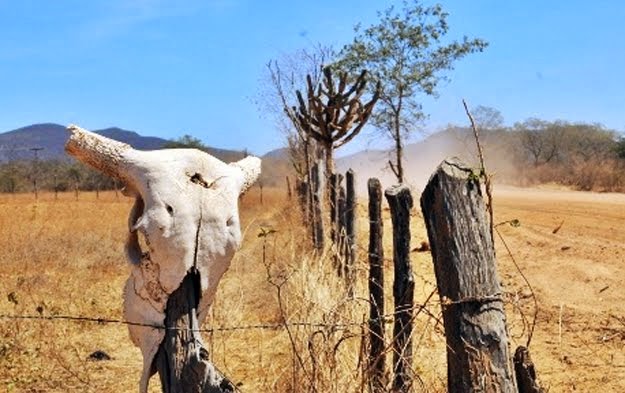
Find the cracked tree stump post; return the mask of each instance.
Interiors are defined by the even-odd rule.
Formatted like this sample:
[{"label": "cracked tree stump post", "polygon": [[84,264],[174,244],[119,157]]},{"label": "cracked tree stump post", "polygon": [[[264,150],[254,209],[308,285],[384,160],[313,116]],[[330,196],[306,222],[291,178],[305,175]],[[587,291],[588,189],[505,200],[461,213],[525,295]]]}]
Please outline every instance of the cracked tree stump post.
[{"label": "cracked tree stump post", "polygon": [[447,347],[448,376],[448,392],[454,393],[469,392],[516,392],[513,373],[511,368],[503,300],[497,273],[494,246],[490,230],[490,224],[478,178],[474,173],[457,159],[446,159],[437,169],[431,177],[421,197],[421,207],[425,219],[442,307]]},{"label": "cracked tree stump post", "polygon": [[383,239],[383,225],[381,205],[382,201],[382,191],[379,179],[373,178],[368,180],[369,206],[369,248],[368,252],[369,258],[369,283],[368,281],[370,311],[369,316],[369,357],[368,361],[369,373],[369,388],[372,393],[381,393],[386,391],[385,368],[385,357],[384,323],[383,319],[384,311],[384,262]]},{"label": "cracked tree stump post", "polygon": [[414,297],[414,280],[412,276],[412,271],[410,257],[410,211],[413,206],[413,200],[409,188],[405,185],[397,185],[386,190],[385,195],[390,208],[393,228],[394,272],[393,294],[394,298],[394,314],[395,318],[393,330],[393,369],[394,373],[393,386],[393,392],[405,393],[413,391],[412,348],[412,334],[413,326],[412,321]]},{"label": "cracked tree stump post", "polygon": [[185,277],[179,288],[172,293],[167,302],[165,322],[166,333],[154,360],[154,366],[159,375],[163,393],[208,393],[235,392],[235,387],[224,375],[219,372],[209,360],[209,355],[203,344],[197,313],[201,293],[199,272],[192,270]]}]

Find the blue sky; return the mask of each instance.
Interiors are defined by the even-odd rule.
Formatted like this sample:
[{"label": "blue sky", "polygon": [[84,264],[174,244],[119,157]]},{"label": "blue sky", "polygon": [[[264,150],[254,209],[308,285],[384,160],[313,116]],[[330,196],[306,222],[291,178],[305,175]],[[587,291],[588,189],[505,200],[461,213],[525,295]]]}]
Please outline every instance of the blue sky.
[{"label": "blue sky", "polygon": [[[0,132],[39,122],[75,123],[92,130],[115,125],[144,134],[172,138],[189,133],[218,148],[246,148],[259,155],[282,145],[282,137],[254,103],[267,61],[318,42],[339,47],[353,39],[353,25],[359,22],[366,26],[376,21],[376,11],[398,2],[353,0],[280,1],[228,0],[90,0],[0,0]],[[487,39],[491,45],[485,52],[462,59],[450,75],[451,81],[439,87],[439,99],[423,98],[424,109],[430,116],[423,128],[428,133],[448,123],[465,124],[461,101],[465,97],[471,106],[484,105],[499,109],[508,124],[530,117],[598,122],[623,132],[625,125],[625,1],[563,1],[442,0],[443,7],[450,13],[451,38],[465,35]],[[364,134],[347,152],[385,143]]]}]

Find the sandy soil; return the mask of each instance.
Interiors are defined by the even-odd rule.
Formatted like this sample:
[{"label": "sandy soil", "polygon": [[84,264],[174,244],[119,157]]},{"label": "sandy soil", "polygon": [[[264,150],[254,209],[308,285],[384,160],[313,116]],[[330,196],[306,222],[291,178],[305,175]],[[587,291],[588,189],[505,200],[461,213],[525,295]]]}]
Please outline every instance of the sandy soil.
[{"label": "sandy soil", "polygon": [[[625,392],[625,307],[622,289],[625,284],[625,233],[622,229],[625,218],[625,195],[578,192],[559,189],[523,189],[502,187],[495,190],[495,222],[519,219],[522,225],[516,228],[502,224],[499,229],[519,266],[536,291],[539,307],[537,324],[531,349],[540,376],[553,392],[591,391],[612,392]],[[498,254],[501,276],[507,291],[515,295],[527,317],[531,318],[532,304],[527,288],[499,239]],[[515,316],[509,317],[514,324]]]}]

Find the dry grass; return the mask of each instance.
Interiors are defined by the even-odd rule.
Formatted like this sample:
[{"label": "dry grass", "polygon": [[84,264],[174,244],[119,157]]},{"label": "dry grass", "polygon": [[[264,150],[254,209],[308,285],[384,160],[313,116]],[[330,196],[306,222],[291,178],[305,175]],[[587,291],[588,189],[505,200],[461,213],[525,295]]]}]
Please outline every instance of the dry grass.
[{"label": "dry grass", "polygon": [[[365,259],[360,258],[355,300],[347,297],[344,282],[337,277],[328,256],[316,256],[309,248],[296,211],[286,207],[284,191],[264,189],[264,206],[259,206],[256,189],[242,199],[242,226],[245,236],[244,244],[221,283],[217,299],[205,327],[237,327],[262,324],[279,326],[285,322],[323,323],[327,326],[297,326],[273,329],[225,330],[204,335],[215,364],[245,392],[276,391],[363,391],[361,374],[365,366],[361,336],[368,314]],[[96,317],[121,318],[121,290],[128,273],[123,252],[126,229],[126,219],[132,200],[111,193],[81,194],[77,202],[69,192],[55,200],[53,194],[43,194],[36,202],[31,194],[0,195],[0,247],[3,251],[0,266],[0,314],[20,315],[80,315]],[[81,322],[26,320],[0,320],[2,343],[0,347],[0,386],[11,392],[64,391],[136,391],[141,365],[140,352],[130,344],[124,325]],[[416,369],[432,390],[442,389],[444,350],[433,357],[424,342],[440,349],[445,345],[431,318],[417,319],[418,343],[414,357],[428,359],[427,366]],[[102,350],[114,358],[110,361],[88,361],[87,356],[97,350]],[[417,285],[419,296],[427,296],[433,288],[431,276]],[[261,228],[272,228],[278,231],[266,237],[257,237]],[[389,270],[385,278],[390,292],[392,274]],[[153,378],[151,391],[159,391],[158,380]],[[428,263],[426,258],[416,257],[417,266]],[[367,222],[363,218],[359,224],[364,231]],[[387,311],[392,310],[391,299],[387,299]],[[386,236],[389,257],[391,239]],[[367,232],[361,231],[363,243]]]},{"label": "dry grass", "polygon": [[[283,190],[264,189],[264,205],[260,205],[256,188],[242,199],[243,245],[221,283],[216,301],[204,327],[279,326],[272,328],[217,331],[203,334],[214,363],[245,392],[360,392],[366,390],[362,377],[364,365],[361,323],[368,318],[366,251],[368,224],[362,204],[358,216],[359,252],[354,299],[348,299],[343,281],[336,276],[328,255],[317,256],[310,250],[297,211],[289,206]],[[35,202],[32,195],[0,195],[0,314],[38,315],[37,307],[45,315],[65,314],[121,318],[122,288],[129,271],[122,255],[131,200],[105,192],[96,201],[95,194],[81,194],[77,202],[70,192],[56,200],[48,193]],[[131,345],[124,325],[58,321],[0,320],[0,392],[136,392],[141,367],[141,353]],[[587,347],[620,363],[622,346],[616,338],[606,344],[590,342],[598,330],[579,330],[585,341],[573,340],[571,328],[581,321],[593,326],[597,318],[568,305],[574,303],[570,290],[562,316],[563,343],[557,344],[557,313],[552,306],[561,303],[548,289],[554,280],[548,267],[538,261],[529,270],[530,280],[535,280],[542,308],[532,350],[540,374],[552,387],[551,391],[569,391],[592,386],[601,376],[588,369],[572,366],[568,361],[592,361]],[[414,367],[419,391],[444,392],[446,376],[445,343],[439,321],[421,312],[414,322]],[[518,310],[531,315],[522,283],[504,253],[499,251],[501,268],[511,303],[507,310],[513,345],[525,342],[526,324]],[[531,261],[548,247],[528,247],[530,240],[562,238],[572,231],[572,222],[567,219],[561,231],[552,235],[553,226],[546,227],[544,237],[521,213],[508,207],[514,216],[500,219],[521,218],[523,226],[520,230],[505,229],[521,261]],[[429,252],[412,253],[416,303],[424,302],[436,287]],[[392,311],[391,222],[385,210],[386,314]],[[412,225],[412,245],[427,239],[421,214],[414,213]],[[105,350],[114,360],[97,362],[85,360],[95,350]],[[285,322],[322,323],[326,326],[292,326],[287,330],[281,327]],[[606,363],[600,374],[619,376],[620,369]],[[437,295],[427,304],[431,314],[440,315]],[[569,254],[558,269],[563,283]],[[278,232],[259,238],[261,228],[272,228]],[[152,378],[151,392],[161,391],[157,378]],[[535,219],[550,222],[551,217],[538,212]],[[552,258],[561,258],[559,244]],[[587,234],[590,223],[584,223],[583,232]],[[533,204],[527,211],[541,211]],[[605,277],[623,277],[617,272]],[[552,222],[561,223],[561,217],[554,217]],[[387,338],[391,333],[391,325],[387,325]],[[612,287],[600,296],[609,296]],[[606,387],[621,386],[605,382]]]}]

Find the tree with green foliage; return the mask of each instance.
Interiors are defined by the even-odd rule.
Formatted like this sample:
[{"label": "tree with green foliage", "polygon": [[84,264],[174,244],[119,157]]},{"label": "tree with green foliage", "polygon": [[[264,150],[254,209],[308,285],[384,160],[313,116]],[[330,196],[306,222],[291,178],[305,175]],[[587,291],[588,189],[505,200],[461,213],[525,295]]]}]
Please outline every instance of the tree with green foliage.
[{"label": "tree with green foliage", "polygon": [[618,140],[615,145],[615,151],[619,159],[625,159],[625,136],[621,136]]},{"label": "tree with green foliage", "polygon": [[504,125],[504,119],[500,111],[494,108],[481,105],[477,105],[471,112],[477,127],[481,130],[493,130],[502,128]]},{"label": "tree with green foliage", "polygon": [[204,144],[200,139],[187,134],[174,140],[169,141],[163,145],[163,148],[193,148],[205,151],[210,148]]},{"label": "tree with green foliage", "polygon": [[444,38],[448,31],[447,14],[440,5],[425,8],[419,0],[405,0],[401,11],[391,7],[378,14],[380,22],[365,29],[358,25],[354,28],[357,35],[352,43],[344,47],[335,66],[351,73],[364,68],[383,85],[379,101],[372,117],[372,124],[390,135],[395,145],[395,162],[388,161],[399,182],[404,181],[404,171],[402,161],[404,139],[413,131],[424,117],[422,106],[418,100],[418,94],[435,95],[438,82],[446,79],[443,72],[452,70],[455,62],[469,54],[482,51],[489,45],[484,40],[464,38],[460,41],[450,41]]}]

